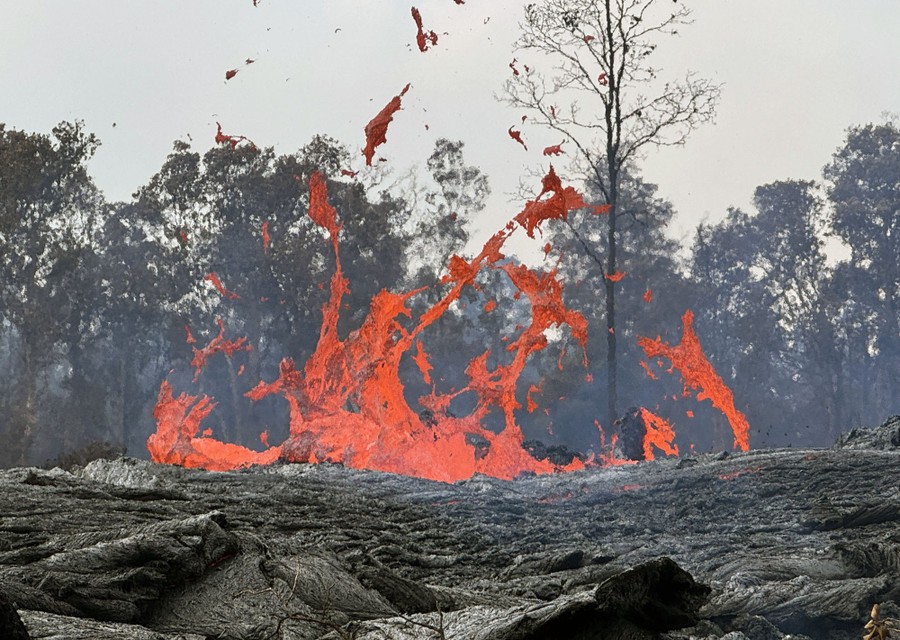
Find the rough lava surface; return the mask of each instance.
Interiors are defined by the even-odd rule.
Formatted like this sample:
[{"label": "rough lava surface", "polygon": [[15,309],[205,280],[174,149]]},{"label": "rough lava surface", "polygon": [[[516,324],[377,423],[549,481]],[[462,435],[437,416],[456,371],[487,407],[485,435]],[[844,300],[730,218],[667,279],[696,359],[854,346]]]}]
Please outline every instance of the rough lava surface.
[{"label": "rough lava surface", "polygon": [[698,456],[505,480],[480,476],[452,484],[327,464],[278,464],[235,472],[213,472],[127,459],[97,461],[71,471],[23,468],[0,471],[0,590],[24,622],[32,639],[163,639],[425,638],[470,639],[592,638],[765,640],[789,637],[834,640],[858,638],[873,603],[881,603],[883,615],[896,617],[900,588],[900,416],[877,428],[850,431],[830,450],[781,449]]}]

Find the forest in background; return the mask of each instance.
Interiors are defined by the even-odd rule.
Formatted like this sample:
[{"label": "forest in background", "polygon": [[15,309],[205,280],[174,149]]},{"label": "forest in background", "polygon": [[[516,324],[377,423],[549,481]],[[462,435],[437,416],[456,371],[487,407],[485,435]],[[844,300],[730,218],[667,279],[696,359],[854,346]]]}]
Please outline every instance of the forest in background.
[{"label": "forest in background", "polygon": [[[348,176],[349,150],[323,134],[292,155],[226,140],[201,154],[179,140],[159,170],[126,202],[109,202],[90,176],[89,160],[101,142],[79,122],[63,122],[48,134],[0,129],[0,465],[41,464],[100,441],[136,457],[146,457],[145,441],[155,428],[152,413],[160,383],[169,373],[176,390],[198,390],[218,398],[208,424],[218,438],[259,449],[263,430],[274,444],[287,436],[287,406],[274,398],[251,404],[243,395],[258,381],[276,379],[282,357],[302,363],[315,347],[334,262],[331,245],[306,215],[309,176],[321,170],[342,225],[341,258],[350,286],[339,330],[344,336],[359,327],[375,292],[431,286],[409,302],[415,311],[439,294],[438,280],[450,257],[467,248],[470,221],[483,211],[489,177],[465,162],[462,142],[439,139],[426,164],[431,180],[390,189]],[[824,446],[853,426],[877,424],[900,409],[895,381],[900,380],[900,182],[900,128],[890,122],[851,127],[844,143],[824,165],[821,183],[785,180],[757,187],[752,211],[729,209],[720,222],[697,226],[691,247],[682,247],[664,232],[676,211],[632,163],[619,189],[619,263],[625,276],[618,284],[619,412],[644,405],[674,423],[682,451],[732,448],[727,421],[706,403],[685,397],[677,375],[647,376],[637,341],[641,335],[679,342],[683,312],[692,309],[701,345],[751,424],[750,446]],[[519,390],[524,408],[530,394],[538,408],[518,412],[526,437],[585,451],[599,447],[597,422],[604,414],[606,324],[600,313],[605,274],[588,252],[603,256],[605,237],[597,216],[580,211],[566,224],[546,227],[549,249],[543,269],[558,267],[566,285],[565,300],[588,319],[587,371],[579,348],[564,331],[533,359]],[[526,310],[500,271],[492,271],[424,336],[439,388],[462,388],[468,361],[489,348],[496,363]],[[213,359],[194,387],[190,335],[202,346],[219,333],[219,318],[229,339],[245,336],[253,349]],[[428,390],[415,363],[405,360],[403,377],[411,405]],[[828,261],[824,247],[829,237],[845,245],[846,259]],[[587,191],[586,201],[602,205],[599,195]],[[511,206],[510,219],[525,204]]]}]

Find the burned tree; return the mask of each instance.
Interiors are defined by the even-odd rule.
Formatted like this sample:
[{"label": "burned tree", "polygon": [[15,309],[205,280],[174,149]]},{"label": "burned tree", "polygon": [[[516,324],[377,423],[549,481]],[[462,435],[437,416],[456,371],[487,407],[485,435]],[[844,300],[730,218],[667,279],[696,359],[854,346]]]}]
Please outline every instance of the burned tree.
[{"label": "burned tree", "polygon": [[599,193],[609,206],[606,229],[608,249],[605,257],[600,256],[590,242],[569,225],[585,252],[605,270],[605,311],[607,331],[607,419],[610,425],[617,415],[616,281],[621,266],[617,254],[619,188],[625,171],[646,146],[682,145],[695,127],[712,119],[720,92],[719,86],[689,74],[679,82],[660,82],[658,69],[649,62],[659,36],[676,34],[678,27],[689,23],[690,10],[682,5],[652,0],[543,0],[527,5],[516,47],[518,55],[537,54],[536,61],[551,60],[554,70],[546,75],[523,65],[524,73],[515,72],[504,87],[506,101],[514,107],[529,109],[531,121],[563,135],[573,175],[585,180],[587,190]]}]

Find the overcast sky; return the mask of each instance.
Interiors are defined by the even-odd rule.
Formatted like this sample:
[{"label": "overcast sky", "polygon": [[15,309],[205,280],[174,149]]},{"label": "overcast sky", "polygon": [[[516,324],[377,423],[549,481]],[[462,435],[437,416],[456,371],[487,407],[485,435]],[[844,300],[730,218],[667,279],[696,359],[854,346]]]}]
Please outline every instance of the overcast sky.
[{"label": "overcast sky", "polygon": [[[415,0],[426,28],[439,33],[439,44],[424,54],[417,50],[409,0],[260,0],[256,8],[250,0],[26,0],[0,0],[0,121],[12,128],[46,133],[61,120],[83,119],[104,143],[90,168],[109,199],[126,199],[161,166],[175,139],[190,139],[201,153],[212,145],[218,120],[226,133],[244,135],[281,153],[294,152],[317,133],[328,133],[358,153],[364,145],[363,126],[407,83],[412,84],[379,152],[398,172],[425,162],[438,136],[464,140],[467,161],[482,168],[490,177],[494,195],[476,227],[484,234],[496,230],[521,207],[508,201],[526,167],[546,167],[542,146],[560,142],[526,123],[521,128],[531,151],[527,153],[506,134],[522,115],[494,99],[507,76],[524,1],[468,0],[461,6],[450,0]],[[679,215],[673,234],[687,234],[701,219],[718,220],[729,205],[747,206],[755,186],[780,179],[816,179],[851,125],[881,120],[883,112],[900,112],[900,0],[692,0],[694,24],[660,43],[655,64],[678,76],[688,69],[725,85],[716,123],[698,130],[684,147],[649,152],[642,164],[644,178],[660,185],[660,195],[672,201]],[[240,72],[226,83],[225,71],[234,68]],[[357,154],[353,169],[363,166],[362,156]]]}]

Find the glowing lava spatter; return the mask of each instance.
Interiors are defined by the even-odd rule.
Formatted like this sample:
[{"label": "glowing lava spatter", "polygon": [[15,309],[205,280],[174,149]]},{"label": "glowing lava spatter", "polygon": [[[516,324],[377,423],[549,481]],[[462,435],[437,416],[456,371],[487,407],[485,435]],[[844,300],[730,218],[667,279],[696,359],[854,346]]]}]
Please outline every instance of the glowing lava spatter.
[{"label": "glowing lava spatter", "polygon": [[508,130],[509,137],[519,143],[527,152],[527,146],[522,139],[520,130],[515,130],[512,126]]},{"label": "glowing lava spatter", "polygon": [[256,145],[250,139],[245,136],[238,136],[225,134],[223,133],[221,124],[217,122],[217,132],[215,138],[216,144],[222,144],[227,143],[231,145],[232,149],[236,149],[241,142],[246,142],[248,147],[251,149],[256,150]]},{"label": "glowing lava spatter", "polygon": [[749,425],[745,415],[735,407],[732,392],[716,372],[702,350],[699,340],[692,327],[693,313],[689,310],[683,314],[683,336],[680,344],[672,346],[664,342],[659,338],[655,340],[641,337],[638,341],[648,358],[667,358],[671,363],[671,368],[676,369],[681,373],[684,383],[684,394],[689,395],[690,390],[697,390],[697,400],[709,399],[727,418],[734,434],[734,446],[744,451],[749,450]]},{"label": "glowing lava spatter", "polygon": [[[587,206],[579,193],[572,187],[563,187],[551,164],[548,174],[542,180],[542,190],[538,197],[535,201],[529,201],[521,212],[515,217],[515,221],[525,229],[528,236],[534,238],[534,232],[543,221],[553,219],[566,220],[569,212]],[[547,193],[553,193],[551,197],[545,200],[540,198]]]},{"label": "glowing lava spatter", "polygon": [[393,115],[401,108],[401,100],[411,86],[408,82],[399,94],[393,97],[389,102],[366,126],[364,130],[366,138],[366,146],[363,151],[366,161],[366,166],[371,166],[376,147],[386,142],[387,127],[393,119]]},{"label": "glowing lava spatter", "polygon": [[[215,318],[220,329],[219,334],[214,338],[204,347],[200,349],[194,347],[191,365],[195,369],[194,382],[198,379],[200,374],[205,367],[210,357],[218,353],[222,353],[230,358],[239,351],[252,351],[252,346],[247,343],[247,338],[243,337],[233,340],[226,340],[224,337],[225,330],[223,321],[219,318]],[[189,338],[194,338],[189,333]]]},{"label": "glowing lava spatter", "polygon": [[544,156],[548,156],[552,155],[557,156],[562,153],[564,153],[561,148],[563,143],[558,144],[550,146],[544,148],[543,153]]},{"label": "glowing lava spatter", "polygon": [[271,240],[269,232],[269,221],[264,221],[261,226],[261,234],[263,243],[263,247],[264,253],[268,253],[268,251]]},{"label": "glowing lava spatter", "polygon": [[217,274],[214,271],[204,276],[204,280],[209,281],[223,297],[233,300],[240,299],[239,295],[225,288]]},{"label": "glowing lava spatter", "polygon": [[438,44],[438,36],[433,30],[426,32],[423,27],[422,17],[420,12],[417,7],[412,7],[411,13],[417,27],[416,41],[418,47],[421,52],[425,52],[429,49],[428,42],[433,46]]},{"label": "glowing lava spatter", "polygon": [[674,443],[675,433],[671,424],[663,418],[651,412],[645,408],[640,408],[640,414],[645,427],[645,433],[643,441],[643,450],[644,460],[654,460],[653,447],[657,448],[667,455],[678,456],[678,447]]},{"label": "glowing lava spatter", "polygon": [[[530,356],[548,345],[546,330],[566,324],[585,352],[587,322],[582,315],[567,308],[562,301],[563,288],[554,271],[538,274],[524,266],[503,262],[502,247],[511,234],[521,226],[531,234],[544,220],[563,217],[572,209],[586,206],[572,188],[563,189],[552,170],[544,180],[542,193],[513,220],[491,237],[471,261],[454,255],[441,282],[448,291],[415,319],[406,302],[424,289],[398,294],[382,290],[371,302],[369,313],[360,328],[342,339],[337,332],[342,301],[349,288],[341,264],[338,239],[341,229],[334,208],[328,203],[325,179],[319,172],[310,177],[309,218],[328,232],[336,259],[317,347],[301,371],[292,359],[283,359],[277,380],[260,383],[246,394],[252,401],[279,394],[289,403],[291,430],[285,443],[259,453],[207,437],[197,437],[200,424],[213,408],[212,399],[184,395],[174,397],[169,382],[163,382],[156,410],[157,431],[147,443],[154,461],[217,469],[228,469],[280,459],[301,462],[336,461],[355,468],[368,468],[446,481],[468,478],[476,472],[508,479],[525,472],[545,473],[584,467],[578,458],[564,468],[532,457],[522,446],[524,436],[514,417],[520,407],[516,386]],[[430,414],[425,420],[407,403],[399,372],[402,357],[413,357],[427,381],[429,366],[419,340],[423,331],[441,317],[485,268],[505,271],[519,294],[524,294],[531,303],[532,319],[506,347],[509,362],[489,367],[490,350],[474,358],[465,370],[470,381],[463,388],[445,395],[433,390],[418,401]],[[477,398],[468,416],[449,415],[450,401],[466,392]],[[490,413],[502,415],[503,429],[498,434],[482,426]],[[224,351],[224,330],[220,324],[219,344]],[[399,317],[409,318],[408,328],[400,324]]]},{"label": "glowing lava spatter", "polygon": [[148,438],[147,447],[152,460],[187,467],[223,471],[256,464],[271,464],[281,457],[281,446],[271,447],[262,452],[256,452],[238,445],[222,442],[213,438],[199,434],[199,425],[215,408],[215,403],[207,396],[198,397],[183,393],[175,397],[168,381],[163,381],[153,414],[158,426],[157,431]]}]

